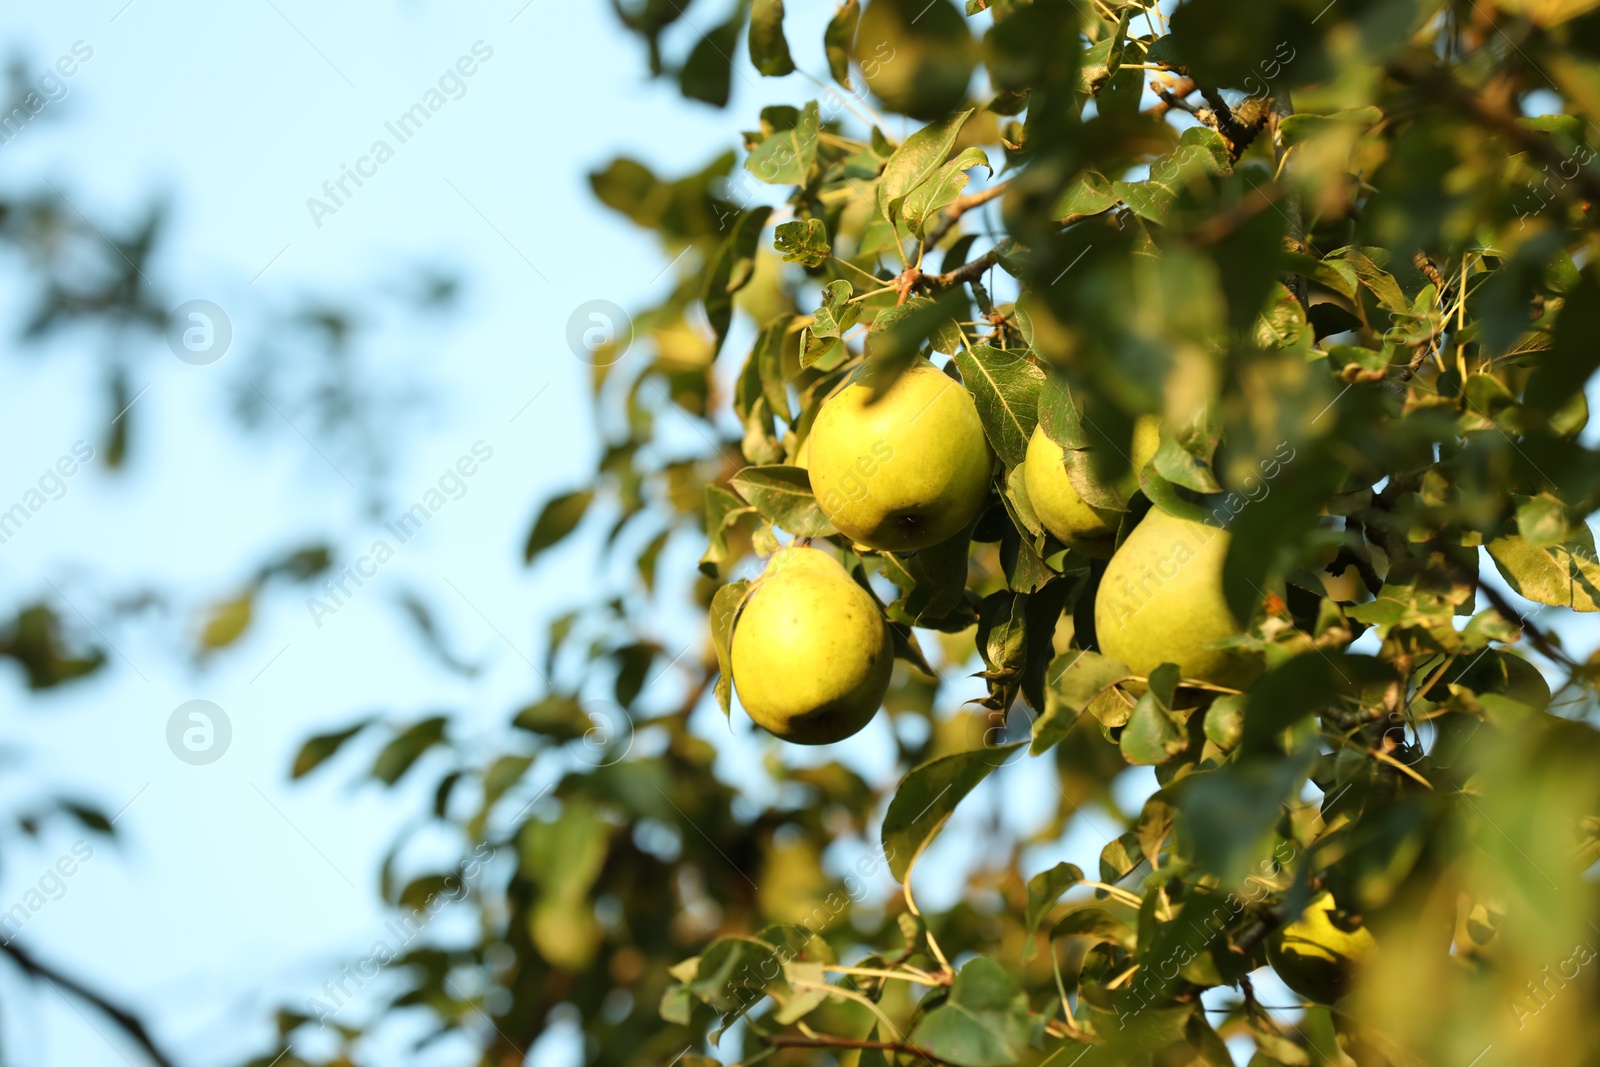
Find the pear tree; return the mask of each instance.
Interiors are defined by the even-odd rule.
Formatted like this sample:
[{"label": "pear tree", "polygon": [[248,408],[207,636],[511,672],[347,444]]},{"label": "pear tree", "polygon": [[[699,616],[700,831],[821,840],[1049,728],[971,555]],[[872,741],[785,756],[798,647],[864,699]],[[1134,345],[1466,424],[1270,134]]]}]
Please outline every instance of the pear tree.
[{"label": "pear tree", "polygon": [[[617,0],[651,74],[727,130],[696,166],[666,174],[624,155],[589,176],[599,202],[658,238],[671,292],[632,309],[634,344],[590,359],[603,458],[593,480],[534,509],[528,564],[603,542],[604,595],[552,621],[542,681],[511,721],[516,739],[486,754],[443,727],[395,738],[401,771],[432,745],[460,752],[431,818],[507,845],[510,865],[469,947],[410,963],[396,1004],[479,1038],[484,1065],[516,1063],[558,1023],[581,1035],[585,1064],[1037,1065],[1584,1064],[1600,1044],[1600,965],[1600,742],[1595,641],[1600,575],[1589,517],[1600,504],[1600,461],[1586,395],[1599,363],[1600,11],[1591,0],[967,0],[848,0],[827,13],[775,0],[717,5]],[[546,752],[569,759],[547,804],[511,816],[508,789]],[[323,737],[305,760],[308,771],[342,743]],[[624,713],[601,731],[596,701]]]}]

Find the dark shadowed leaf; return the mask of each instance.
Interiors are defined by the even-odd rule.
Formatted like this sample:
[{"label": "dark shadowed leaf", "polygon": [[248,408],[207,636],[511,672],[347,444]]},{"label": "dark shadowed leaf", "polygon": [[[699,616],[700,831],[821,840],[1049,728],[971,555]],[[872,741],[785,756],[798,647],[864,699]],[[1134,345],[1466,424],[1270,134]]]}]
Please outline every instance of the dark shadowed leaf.
[{"label": "dark shadowed leaf", "polygon": [[420,721],[401,732],[380,751],[374,762],[371,773],[372,777],[391,786],[429,749],[443,742],[448,719],[442,716],[435,716]]},{"label": "dark shadowed leaf", "polygon": [[683,96],[724,108],[728,102],[732,79],[732,58],[737,48],[738,37],[744,21],[745,7],[738,4],[732,17],[705,34],[690,52],[678,76]]}]

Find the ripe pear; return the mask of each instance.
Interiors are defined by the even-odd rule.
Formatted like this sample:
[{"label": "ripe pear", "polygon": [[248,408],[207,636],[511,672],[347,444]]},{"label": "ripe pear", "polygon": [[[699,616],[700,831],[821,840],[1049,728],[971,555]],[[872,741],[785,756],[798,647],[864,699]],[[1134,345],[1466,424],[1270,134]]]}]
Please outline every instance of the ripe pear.
[{"label": "ripe pear", "polygon": [[[1036,428],[1029,442],[1024,465],[1024,481],[1027,494],[1035,513],[1049,532],[1068,547],[1095,558],[1110,558],[1116,534],[1123,512],[1095,507],[1084,501],[1067,474],[1065,449],[1051,440],[1041,426]],[[1159,446],[1160,417],[1147,415],[1136,419],[1131,444],[1131,469],[1118,486],[1126,497],[1138,487],[1138,473],[1150,460]]]},{"label": "ripe pear", "polygon": [[1226,530],[1152,509],[1120,546],[1107,565],[1095,601],[1095,621],[1098,644],[1104,654],[1127,665],[1134,674],[1147,675],[1164,662],[1177,663],[1182,677],[1242,689],[1261,673],[1260,657],[1242,650],[1209,648],[1208,644],[1237,634],[1242,629],[1230,610],[1223,592],[1222,571],[1230,537]]},{"label": "ripe pear", "polygon": [[1266,956],[1279,977],[1293,990],[1319,1003],[1334,1003],[1349,991],[1352,970],[1377,956],[1377,943],[1365,926],[1335,923],[1332,918],[1337,909],[1333,896],[1325,891],[1315,898],[1297,921],[1279,929],[1268,941]]},{"label": "ripe pear", "polygon": [[893,646],[888,624],[874,600],[828,553],[808,547],[789,547],[778,552],[749,591],[735,624],[731,645],[731,674],[742,705],[752,720],[782,740],[809,745],[831,744],[857,733],[877,713],[888,687],[893,665]]},{"label": "ripe pear", "polygon": [[992,457],[970,392],[924,360],[902,373],[877,402],[869,403],[873,387],[867,382],[854,382],[823,403],[809,435],[807,463],[811,485],[821,509],[838,529],[858,543],[880,550],[902,552],[926,548],[954,537],[976,517],[988,494]]}]

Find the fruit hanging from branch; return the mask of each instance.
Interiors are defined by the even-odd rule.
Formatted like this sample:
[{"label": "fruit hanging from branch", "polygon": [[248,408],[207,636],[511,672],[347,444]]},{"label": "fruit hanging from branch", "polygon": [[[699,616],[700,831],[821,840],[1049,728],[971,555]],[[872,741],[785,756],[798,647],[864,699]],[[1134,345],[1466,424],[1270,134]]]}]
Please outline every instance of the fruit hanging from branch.
[{"label": "fruit hanging from branch", "polygon": [[871,377],[857,379],[823,404],[809,436],[808,462],[811,484],[819,505],[838,530],[859,544],[883,551],[902,552],[924,549],[952,538],[975,519],[988,494],[993,461],[971,393],[924,359],[903,372],[876,400]]},{"label": "fruit hanging from branch", "polygon": [[824,551],[808,547],[788,547],[775,554],[748,591],[734,625],[731,649],[733,682],[741,703],[752,720],[775,736],[797,744],[826,745],[848,738],[864,727],[878,711],[888,687],[893,665],[893,650],[889,626],[871,595],[855,583],[840,563]]}]

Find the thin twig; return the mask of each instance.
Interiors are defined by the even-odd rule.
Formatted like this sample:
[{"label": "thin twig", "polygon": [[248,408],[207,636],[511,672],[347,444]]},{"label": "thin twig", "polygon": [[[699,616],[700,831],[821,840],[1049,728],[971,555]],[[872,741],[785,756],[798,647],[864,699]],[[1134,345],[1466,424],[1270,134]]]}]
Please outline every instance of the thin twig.
[{"label": "thin twig", "polygon": [[151,1061],[159,1067],[173,1067],[173,1061],[157,1047],[140,1020],[129,1012],[118,1007],[82,984],[38,960],[25,950],[13,943],[0,943],[0,950],[10,957],[29,976],[45,980],[97,1009],[112,1020],[142,1048]]},{"label": "thin twig", "polygon": [[965,213],[1004,194],[1012,182],[1008,179],[989,186],[981,191],[960,196],[946,208],[939,223],[927,237],[924,244],[925,248],[935,248]]}]

